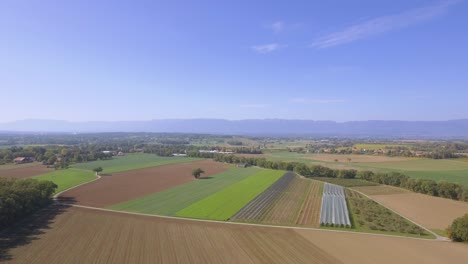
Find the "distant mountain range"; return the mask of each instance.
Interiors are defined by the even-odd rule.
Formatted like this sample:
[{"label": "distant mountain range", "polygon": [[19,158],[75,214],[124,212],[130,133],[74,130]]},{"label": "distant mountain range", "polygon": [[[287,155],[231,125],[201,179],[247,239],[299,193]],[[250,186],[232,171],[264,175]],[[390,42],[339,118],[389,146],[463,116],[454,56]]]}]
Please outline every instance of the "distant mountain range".
[{"label": "distant mountain range", "polygon": [[219,119],[167,119],[144,121],[92,122],[74,122],[54,120],[44,120],[30,119],[0,124],[0,131],[21,132],[73,132],[80,133],[103,132],[168,132],[239,135],[284,136],[309,136],[338,137],[376,137],[409,138],[468,138],[468,119],[441,121],[356,121],[345,122],[300,120],[270,119],[227,120]]}]

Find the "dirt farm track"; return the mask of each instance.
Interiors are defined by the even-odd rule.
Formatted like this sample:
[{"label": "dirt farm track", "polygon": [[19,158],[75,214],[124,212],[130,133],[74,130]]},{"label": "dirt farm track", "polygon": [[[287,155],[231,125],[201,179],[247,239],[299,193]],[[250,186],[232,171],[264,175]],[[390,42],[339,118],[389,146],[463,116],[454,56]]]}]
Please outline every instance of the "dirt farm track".
[{"label": "dirt farm track", "polygon": [[468,258],[468,251],[465,245],[453,243],[405,238],[316,230],[302,230],[194,221],[182,219],[169,219],[74,207],[64,208],[53,206],[48,213],[36,218],[34,223],[24,226],[29,230],[1,237],[0,259],[8,263],[333,263],[448,263],[455,263]]},{"label": "dirt farm track", "polygon": [[103,175],[100,179],[87,184],[83,185],[61,194],[59,198],[63,201],[68,201],[82,205],[97,207],[104,207],[133,199],[174,187],[181,184],[195,180],[191,173],[194,168],[202,168],[205,172],[202,177],[208,177],[228,170],[227,164],[215,162],[211,160],[204,160],[190,163],[173,164],[148,168],[115,173],[111,175]]}]

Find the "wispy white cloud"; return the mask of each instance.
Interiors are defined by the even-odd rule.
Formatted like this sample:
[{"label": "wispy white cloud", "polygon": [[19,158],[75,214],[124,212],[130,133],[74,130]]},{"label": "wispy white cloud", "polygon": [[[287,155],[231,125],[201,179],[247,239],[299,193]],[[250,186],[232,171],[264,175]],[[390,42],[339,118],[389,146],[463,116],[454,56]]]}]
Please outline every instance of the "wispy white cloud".
[{"label": "wispy white cloud", "polygon": [[324,104],[337,103],[341,103],[346,101],[342,99],[319,99],[301,98],[294,98],[289,100],[290,103],[309,104]]},{"label": "wispy white cloud", "polygon": [[356,24],[339,31],[323,36],[319,38],[311,44],[311,47],[318,48],[327,48],[353,42],[386,32],[397,29],[406,27],[432,19],[447,13],[450,7],[462,1],[460,0],[449,0],[447,1],[443,1],[433,5],[410,10],[397,14],[379,17]]},{"label": "wispy white cloud", "polygon": [[262,45],[257,45],[250,47],[256,52],[262,54],[270,53],[279,49],[285,47],[285,45],[281,45],[277,43],[272,43],[268,44]]},{"label": "wispy white cloud", "polygon": [[269,104],[241,104],[240,107],[243,108],[266,108],[270,106]]},{"label": "wispy white cloud", "polygon": [[285,28],[285,23],[282,21],[277,21],[273,23],[270,26],[270,27],[274,33],[278,34],[278,33],[282,32]]}]

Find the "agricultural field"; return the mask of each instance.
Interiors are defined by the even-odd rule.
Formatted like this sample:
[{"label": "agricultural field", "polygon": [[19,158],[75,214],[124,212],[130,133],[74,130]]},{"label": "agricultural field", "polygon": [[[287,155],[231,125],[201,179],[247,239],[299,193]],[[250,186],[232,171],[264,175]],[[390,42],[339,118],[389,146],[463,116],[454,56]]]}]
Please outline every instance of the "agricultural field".
[{"label": "agricultural field", "polygon": [[[422,194],[405,191],[399,192],[395,191],[395,187],[388,187],[375,186],[377,187],[364,187],[356,188],[380,203],[404,216],[425,227],[431,229],[442,230],[448,227],[454,219],[468,213],[468,203],[437,197],[430,196]],[[388,188],[388,191],[382,189],[384,188]]]},{"label": "agricultural field", "polygon": [[310,181],[309,191],[304,201],[298,217],[296,223],[296,224],[304,226],[318,227],[320,218],[321,207],[321,203],[323,192],[323,183],[316,181]]},{"label": "agricultural field", "polygon": [[322,204],[321,208],[320,219],[320,224],[327,226],[342,226],[351,227],[351,223],[347,206],[345,195],[344,188],[341,186],[325,183],[323,190]]},{"label": "agricultural field", "polygon": [[189,182],[160,192],[158,192],[135,199],[108,207],[115,210],[135,212],[149,214],[173,216],[177,212],[194,203],[208,197],[225,188],[231,185],[241,181],[262,170],[258,168],[250,167],[248,168],[233,168],[225,172],[220,173],[208,178],[203,178],[199,180]]},{"label": "agricultural field", "polygon": [[411,148],[411,145],[399,144],[377,144],[379,143],[374,144],[370,143],[371,144],[355,144],[353,147],[360,149],[372,150],[383,149],[391,147],[406,147]]},{"label": "agricultural field", "polygon": [[[350,155],[328,154],[302,154],[284,151],[277,151],[275,152],[269,152],[265,153],[265,157],[270,160],[279,161],[302,162],[311,165],[321,165],[335,169],[344,169],[367,170],[378,172],[400,172],[414,178],[431,179],[437,181],[446,181],[460,184],[468,186],[468,163],[463,159],[431,159],[417,158],[395,157],[378,156],[368,155]],[[348,155],[351,161],[347,160]],[[338,159],[338,162],[333,160]]]},{"label": "agricultural field", "polygon": [[242,220],[247,221],[251,220],[258,219],[261,214],[275,201],[294,179],[296,176],[293,172],[288,172],[278,180],[259,195],[252,200],[245,206],[234,215],[231,219],[234,220]]},{"label": "agricultural field", "polygon": [[296,233],[300,234],[309,241],[317,245],[323,250],[339,259],[343,263],[368,264],[394,264],[399,263],[412,264],[419,263],[430,264],[453,263],[461,263],[468,258],[468,254],[467,245],[458,243],[451,243],[422,239],[412,239],[403,237],[371,235],[367,234],[346,232],[327,232],[311,230],[295,230]]},{"label": "agricultural field", "polygon": [[263,227],[245,226],[221,223],[211,223],[177,219],[170,219],[133,215],[115,212],[108,212],[74,207],[64,209],[60,212],[50,212],[51,215],[31,218],[31,223],[23,223],[22,230],[3,237],[0,250],[0,261],[7,263],[45,263],[49,264],[74,263],[234,263],[301,263],[338,264],[343,263],[331,254],[292,230]]},{"label": "agricultural field", "polygon": [[173,164],[129,171],[118,172],[111,175],[102,175],[101,179],[66,192],[59,196],[60,200],[76,203],[82,205],[98,207],[106,207],[128,201],[151,194],[169,189],[196,180],[192,175],[193,168],[202,168],[205,172],[199,181],[203,181],[208,179],[203,179],[228,170],[230,165],[209,160],[194,161],[196,162]]},{"label": "agricultural field", "polygon": [[413,236],[428,238],[432,238],[434,237],[425,230],[396,214],[384,207],[362,195],[357,192],[350,190],[346,190],[346,195],[349,206],[350,214],[356,231],[365,232],[376,232],[393,233],[402,235]]},{"label": "agricultural field", "polygon": [[39,163],[26,163],[28,164],[14,165],[15,164],[0,165],[0,177],[13,178],[26,178],[35,176],[47,173],[53,171],[53,169],[48,168],[45,166]]},{"label": "agricultural field", "polygon": [[206,219],[217,220],[228,220],[237,212],[258,195],[268,188],[272,184],[284,175],[284,171],[267,170],[263,170],[255,174],[210,196],[187,207],[176,213],[176,216],[182,217]]},{"label": "agricultural field", "polygon": [[103,174],[111,174],[111,173],[127,171],[158,166],[171,164],[184,163],[202,160],[198,158],[182,157],[163,157],[152,154],[128,154],[124,156],[116,156],[109,160],[101,160],[83,163],[79,163],[73,166],[76,168],[86,170],[92,170],[97,167],[103,167]]},{"label": "agricultural field", "polygon": [[[293,173],[289,173],[270,187],[276,187],[268,189],[237,213],[232,219],[239,222],[246,222],[264,224],[293,226],[297,225],[314,227],[318,226],[321,196],[320,192],[321,183],[301,178]],[[290,182],[279,182],[285,178]],[[271,197],[268,199],[261,199],[266,197]],[[274,197],[270,196],[274,193]]]},{"label": "agricultural field", "polygon": [[329,183],[346,187],[365,186],[375,186],[379,184],[360,179],[348,179],[338,178],[318,177],[311,177],[310,179],[321,181]]},{"label": "agricultural field", "polygon": [[70,168],[72,169],[56,170],[48,173],[33,177],[34,179],[43,180],[48,180],[53,182],[59,187],[56,189],[56,193],[63,191],[78,185],[84,183],[91,181],[97,178],[94,172],[85,170],[76,169]]}]

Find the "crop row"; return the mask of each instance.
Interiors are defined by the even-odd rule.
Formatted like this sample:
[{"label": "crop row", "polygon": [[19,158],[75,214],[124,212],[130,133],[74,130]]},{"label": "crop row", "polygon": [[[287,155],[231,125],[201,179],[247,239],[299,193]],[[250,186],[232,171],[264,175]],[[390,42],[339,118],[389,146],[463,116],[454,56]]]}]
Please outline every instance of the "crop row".
[{"label": "crop row", "polygon": [[351,226],[351,223],[345,197],[344,188],[340,186],[327,183],[325,183],[323,192],[321,213],[320,218],[320,224],[328,225]]},{"label": "crop row", "polygon": [[232,217],[233,220],[248,220],[257,219],[267,208],[288,186],[291,181],[297,176],[292,172],[288,172],[282,176],[282,177],[254,199],[245,206]]}]

